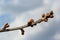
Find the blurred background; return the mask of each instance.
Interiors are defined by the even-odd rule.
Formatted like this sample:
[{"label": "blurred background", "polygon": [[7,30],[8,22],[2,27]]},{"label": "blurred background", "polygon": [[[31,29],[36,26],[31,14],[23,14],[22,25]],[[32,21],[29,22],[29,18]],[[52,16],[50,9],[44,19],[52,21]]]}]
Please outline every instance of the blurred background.
[{"label": "blurred background", "polygon": [[8,32],[0,33],[0,40],[60,40],[60,16],[59,18],[60,14],[60,0],[0,0],[0,27],[1,29],[4,25],[4,24],[8,22],[10,25],[9,29],[10,28],[17,27],[23,25],[27,23],[30,18],[34,19],[35,21],[39,19],[40,19],[42,14],[45,13],[45,14],[51,11],[52,9],[54,13],[54,18],[48,20],[50,21],[47,22],[43,22],[39,24],[36,26],[35,25],[32,29],[31,27],[23,29],[25,30],[25,34],[23,35],[21,35],[21,31],[19,30]]}]

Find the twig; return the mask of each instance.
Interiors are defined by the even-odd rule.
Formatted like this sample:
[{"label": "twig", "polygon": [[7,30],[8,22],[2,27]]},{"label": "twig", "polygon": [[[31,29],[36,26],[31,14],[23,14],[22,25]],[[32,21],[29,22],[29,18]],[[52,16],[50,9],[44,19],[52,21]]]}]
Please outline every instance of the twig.
[{"label": "twig", "polygon": [[[0,32],[6,32],[16,30],[21,30],[22,32],[22,36],[24,33],[23,27],[24,28],[29,27],[29,26],[33,27],[33,26],[38,24],[39,23],[43,22],[43,21],[47,22],[48,20],[48,18],[53,18],[54,16],[53,15],[53,11],[48,12],[50,13],[44,14],[43,14],[41,19],[38,19],[38,20],[34,22],[34,20],[32,19],[29,20],[27,24],[24,25],[19,27],[13,28],[8,29],[9,25],[7,22],[4,27],[1,29],[0,28]],[[7,29],[6,30],[6,28],[7,28]]]}]

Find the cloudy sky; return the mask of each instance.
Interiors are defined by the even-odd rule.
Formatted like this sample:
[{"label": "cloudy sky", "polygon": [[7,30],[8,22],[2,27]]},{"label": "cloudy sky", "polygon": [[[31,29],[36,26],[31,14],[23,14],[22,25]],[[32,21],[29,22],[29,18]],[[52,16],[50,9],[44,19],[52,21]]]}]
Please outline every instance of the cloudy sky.
[{"label": "cloudy sky", "polygon": [[25,35],[21,35],[21,31],[19,30],[8,32],[0,33],[0,40],[60,40],[60,17],[59,19],[60,13],[60,0],[0,0],[0,28],[2,28],[7,21],[10,25],[10,28],[15,27],[16,27],[26,24],[30,18],[34,18],[32,19],[37,20],[38,19],[42,17],[40,16],[44,13],[50,12],[52,9],[54,13],[54,18],[52,19],[48,19],[50,20],[46,23],[47,22],[43,22],[39,24],[36,26],[35,25],[32,29],[31,27],[23,29],[25,30]]}]

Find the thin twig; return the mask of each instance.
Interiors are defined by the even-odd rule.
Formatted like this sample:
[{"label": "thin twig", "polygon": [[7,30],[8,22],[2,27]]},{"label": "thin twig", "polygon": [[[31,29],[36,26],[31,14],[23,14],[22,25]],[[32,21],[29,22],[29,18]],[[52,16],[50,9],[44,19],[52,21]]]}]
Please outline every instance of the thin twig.
[{"label": "thin twig", "polygon": [[[1,29],[0,32],[4,32],[16,30],[19,30],[23,28],[29,27],[26,23],[25,25],[14,28],[7,29],[5,30]],[[32,25],[36,24],[43,21],[40,19],[39,20],[33,23]],[[40,20],[41,20],[42,21],[40,21]]]},{"label": "thin twig", "polygon": [[[38,23],[40,23],[44,21],[46,22],[48,21],[48,18],[53,18],[54,16],[53,16],[53,11],[50,11],[49,13],[45,14],[43,14],[41,19],[39,19],[38,20],[34,22],[34,20],[32,21],[31,20],[29,21],[30,22],[22,26],[20,26],[15,28],[9,28],[9,29],[7,27],[9,27],[9,24],[8,23],[2,29],[0,29],[0,32],[8,32],[8,31],[21,30],[21,29],[31,26],[31,27],[38,24]],[[7,29],[6,28],[7,28]],[[24,30],[23,31],[24,31]]]}]

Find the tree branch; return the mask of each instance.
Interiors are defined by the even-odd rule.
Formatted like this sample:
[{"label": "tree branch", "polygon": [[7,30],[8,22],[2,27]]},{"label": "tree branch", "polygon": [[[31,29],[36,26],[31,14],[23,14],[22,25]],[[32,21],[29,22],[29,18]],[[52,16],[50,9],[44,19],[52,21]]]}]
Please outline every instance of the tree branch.
[{"label": "tree branch", "polygon": [[[21,30],[22,32],[24,32],[23,28],[25,28],[31,26],[32,27],[38,24],[38,23],[40,23],[44,21],[44,22],[47,22],[48,21],[48,18],[53,18],[54,16],[53,15],[54,14],[53,11],[51,11],[48,13],[47,14],[42,14],[42,18],[41,19],[39,19],[38,20],[34,22],[34,20],[33,19],[31,19],[28,22],[28,23],[22,26],[20,26],[15,28],[10,28],[10,29],[8,29],[9,26],[9,24],[7,23],[5,25],[2,29],[0,29],[0,32],[8,32],[8,31]],[[7,28],[7,29],[6,29]],[[22,30],[21,29],[22,29]]]}]

